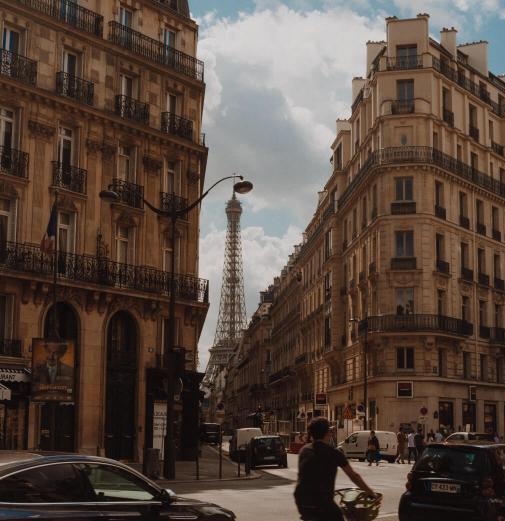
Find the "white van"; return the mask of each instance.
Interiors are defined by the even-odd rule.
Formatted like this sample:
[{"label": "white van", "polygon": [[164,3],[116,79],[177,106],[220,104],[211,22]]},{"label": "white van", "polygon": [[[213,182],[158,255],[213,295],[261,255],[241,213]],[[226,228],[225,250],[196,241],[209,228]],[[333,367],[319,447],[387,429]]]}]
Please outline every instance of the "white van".
[{"label": "white van", "polygon": [[229,452],[230,458],[234,461],[238,461],[239,457],[241,461],[245,461],[245,452],[247,444],[249,443],[251,439],[257,436],[262,436],[263,434],[260,428],[243,428],[234,430],[231,440],[230,439]]},{"label": "white van", "polygon": [[[348,458],[356,458],[363,462],[366,458],[370,430],[354,432],[339,444],[339,448],[343,451]],[[386,431],[375,431],[375,434],[379,441],[381,458],[390,462],[394,462],[397,452],[397,437],[394,432]]]}]

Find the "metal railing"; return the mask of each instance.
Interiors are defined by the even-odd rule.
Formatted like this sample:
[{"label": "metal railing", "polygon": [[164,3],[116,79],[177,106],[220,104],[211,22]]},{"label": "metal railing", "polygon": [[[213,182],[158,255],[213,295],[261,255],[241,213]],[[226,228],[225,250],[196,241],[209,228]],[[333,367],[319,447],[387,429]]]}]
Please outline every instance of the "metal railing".
[{"label": "metal railing", "polygon": [[498,290],[504,291],[505,289],[505,282],[503,279],[496,277],[494,277],[494,288]]},{"label": "metal railing", "polygon": [[83,194],[86,194],[87,182],[87,170],[79,168],[75,166],[65,164],[58,161],[53,161],[53,186],[64,188],[71,191]]},{"label": "metal railing", "polygon": [[478,234],[486,236],[486,225],[482,223],[478,222],[476,224],[476,230]]},{"label": "metal railing", "polygon": [[443,119],[447,124],[448,122],[449,126],[454,127],[454,112],[451,111],[445,108],[443,110]]},{"label": "metal railing", "polygon": [[395,147],[380,149],[373,152],[369,155],[362,166],[342,194],[338,202],[339,207],[347,201],[354,190],[373,167],[386,166],[391,164],[412,163],[426,163],[435,165],[495,194],[505,198],[505,184],[481,172],[467,164],[460,161],[432,147],[416,146],[406,146],[402,147]]},{"label": "metal railing", "polygon": [[103,37],[103,17],[97,13],[78,5],[78,4],[69,0],[15,0],[19,3],[43,13],[47,15],[69,24],[78,29],[95,35],[101,38]]},{"label": "metal railing", "polygon": [[505,344],[505,329],[501,327],[494,327],[490,328],[490,339],[491,343],[504,344]]},{"label": "metal railing", "polygon": [[479,138],[480,134],[478,127],[477,127],[470,125],[469,128],[469,134],[475,141],[479,142]]},{"label": "metal railing", "polygon": [[59,71],[56,76],[56,88],[57,94],[71,98],[79,102],[89,105],[93,105],[94,99],[94,85],[93,83],[78,77],[62,71]]},{"label": "metal railing", "polygon": [[114,178],[112,182],[112,190],[116,192],[119,196],[119,202],[123,203],[129,206],[136,208],[143,208],[143,202],[144,190],[143,186],[130,182],[116,178]]},{"label": "metal railing", "polygon": [[479,285],[488,286],[489,286],[490,282],[490,278],[488,274],[483,273],[479,272],[478,275],[478,281]]},{"label": "metal railing", "polygon": [[162,210],[167,212],[173,210],[177,211],[181,211],[188,206],[188,201],[187,199],[172,193],[160,192],[161,206]]},{"label": "metal railing", "polygon": [[450,272],[450,266],[449,262],[440,259],[436,259],[436,267],[438,272],[440,273],[449,274]]},{"label": "metal railing", "polygon": [[409,314],[407,315],[394,315],[372,316],[360,322],[358,330],[361,335],[366,329],[369,332],[394,332],[398,331],[405,332],[436,331],[463,336],[468,336],[474,333],[472,324],[457,318],[440,315],[426,314]]},{"label": "metal railing", "polygon": [[460,226],[461,226],[467,229],[471,228],[470,227],[470,221],[468,217],[463,215],[461,215],[459,216],[459,220]]},{"label": "metal railing", "polygon": [[423,55],[412,55],[414,56],[395,57],[391,57],[387,58],[386,66],[387,70],[400,70],[422,68],[423,66]]},{"label": "metal railing", "polygon": [[391,270],[416,270],[416,257],[395,257],[391,259]]},{"label": "metal railing", "polygon": [[193,139],[193,121],[182,117],[170,112],[163,112],[161,115],[161,130],[166,133],[173,134],[186,139],[191,140]]},{"label": "metal railing", "polygon": [[474,275],[473,270],[465,267],[461,267],[461,278],[469,282],[473,282],[474,280]]},{"label": "metal railing", "polygon": [[[60,252],[58,256],[58,277],[75,281],[88,283],[160,294],[168,296],[170,288],[170,273],[147,266],[139,266],[112,261],[108,258]],[[53,270],[54,256],[40,251],[40,247],[35,245],[5,242],[0,249],[0,270],[10,270],[25,273],[30,273],[34,276],[53,277]],[[180,274],[175,274],[175,295],[180,298],[203,303],[208,303],[208,281],[188,275]]]},{"label": "metal railing", "polygon": [[439,205],[435,205],[435,216],[441,219],[446,219],[446,208]]},{"label": "metal railing", "polygon": [[204,81],[204,63],[193,57],[166,45],[126,26],[112,20],[109,24],[109,40],[118,45],[161,65],[169,67],[183,74],[199,81]]},{"label": "metal railing", "polygon": [[504,146],[492,141],[491,143],[491,147],[494,152],[499,155],[503,156],[504,154]]},{"label": "metal railing", "polygon": [[115,113],[124,119],[128,119],[145,125],[149,125],[149,104],[140,101],[125,95],[116,95],[115,100]]},{"label": "metal railing", "polygon": [[0,49],[0,74],[17,80],[29,85],[35,86],[37,81],[37,62],[14,52],[3,49]]},{"label": "metal railing", "polygon": [[492,238],[497,241],[501,241],[501,231],[493,228],[492,231]]},{"label": "metal railing", "polygon": [[391,215],[397,215],[416,214],[416,201],[402,201],[398,202],[391,202]]},{"label": "metal railing", "polygon": [[9,147],[0,146],[0,172],[18,177],[27,178],[28,172],[29,154]]},{"label": "metal railing", "polygon": [[415,99],[406,99],[404,100],[393,100],[391,103],[391,113],[394,115],[415,113]]},{"label": "metal railing", "polygon": [[18,357],[22,357],[22,345],[21,340],[13,339],[0,339],[0,356]]}]

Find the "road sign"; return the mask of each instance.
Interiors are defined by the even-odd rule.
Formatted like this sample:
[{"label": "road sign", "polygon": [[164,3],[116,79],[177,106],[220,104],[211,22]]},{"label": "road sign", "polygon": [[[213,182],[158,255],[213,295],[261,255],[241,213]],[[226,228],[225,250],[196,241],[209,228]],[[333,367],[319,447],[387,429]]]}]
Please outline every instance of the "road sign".
[{"label": "road sign", "polygon": [[343,418],[347,420],[351,420],[354,419],[354,415],[350,406],[348,406],[350,405],[346,406],[343,412]]},{"label": "road sign", "polygon": [[426,424],[426,423],[428,419],[428,417],[423,415],[418,417],[418,423],[422,424]]},{"label": "road sign", "polygon": [[426,416],[428,414],[428,410],[427,408],[423,406],[420,410],[420,415],[422,416]]},{"label": "road sign", "polygon": [[327,403],[327,397],[326,393],[316,393],[315,398],[315,405],[326,405]]},{"label": "road sign", "polygon": [[361,403],[357,405],[356,410],[356,415],[359,416],[364,416],[365,414],[365,408],[364,404]]}]

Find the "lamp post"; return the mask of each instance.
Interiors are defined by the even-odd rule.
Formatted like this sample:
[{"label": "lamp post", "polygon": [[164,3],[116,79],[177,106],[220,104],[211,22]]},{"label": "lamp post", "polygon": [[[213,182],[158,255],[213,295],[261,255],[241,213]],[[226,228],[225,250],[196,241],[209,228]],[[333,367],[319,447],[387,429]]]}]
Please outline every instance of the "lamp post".
[{"label": "lamp post", "polygon": [[353,318],[349,319],[349,322],[358,324],[358,336],[359,334],[359,325],[361,322],[364,326],[363,362],[364,368],[363,390],[364,410],[364,422],[365,430],[369,428],[368,421],[368,319],[366,315],[363,321],[358,318]]},{"label": "lamp post", "polygon": [[[245,194],[253,190],[253,184],[246,180],[240,175],[225,176],[218,180],[195,201],[184,208],[177,208],[174,200],[168,209],[161,209],[154,206],[142,197],[144,204],[157,215],[170,219],[171,223],[171,230],[170,241],[172,252],[169,276],[169,311],[168,332],[164,347],[164,368],[166,372],[168,381],[167,390],[166,429],[164,443],[164,455],[163,474],[166,479],[175,479],[174,416],[174,395],[175,383],[177,376],[175,372],[175,270],[176,221],[185,216],[201,202],[215,186],[226,180],[240,178],[239,182],[234,183],[234,193]],[[109,186],[107,190],[101,191],[99,195],[101,199],[111,202],[120,200],[120,194],[113,190],[113,186]],[[121,190],[128,190],[126,185]]]}]

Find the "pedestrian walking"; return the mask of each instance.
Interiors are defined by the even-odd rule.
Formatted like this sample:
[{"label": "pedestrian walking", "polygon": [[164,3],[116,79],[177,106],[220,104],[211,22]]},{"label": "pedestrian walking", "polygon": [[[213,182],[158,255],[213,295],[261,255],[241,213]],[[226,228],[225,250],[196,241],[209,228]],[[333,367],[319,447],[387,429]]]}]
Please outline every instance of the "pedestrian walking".
[{"label": "pedestrian walking", "polygon": [[416,460],[420,457],[424,449],[424,437],[421,428],[418,428],[417,432],[414,437],[414,441],[416,452],[417,457]]},{"label": "pedestrian walking", "polygon": [[435,441],[438,443],[443,441],[443,436],[439,429],[437,429],[437,432],[435,434]]},{"label": "pedestrian walking", "polygon": [[407,440],[408,448],[408,464],[411,464],[411,457],[413,458],[415,463],[417,460],[417,453],[415,443],[415,434],[413,431],[408,434]]},{"label": "pedestrian walking", "polygon": [[308,433],[313,441],[302,448],[299,454],[298,473],[298,481],[294,492],[296,504],[302,519],[306,521],[344,521],[343,514],[334,501],[335,480],[338,468],[341,467],[354,484],[373,498],[377,497],[373,490],[367,485],[359,474],[352,468],[343,452],[339,449],[335,449],[330,446],[330,426],[328,420],[322,416],[312,420],[308,427]]},{"label": "pedestrian walking", "polygon": [[371,431],[368,439],[367,452],[367,457],[369,462],[369,466],[373,465],[372,464],[373,460],[375,460],[377,466],[379,465],[380,457],[380,446],[379,441],[375,434],[375,431]]},{"label": "pedestrian walking", "polygon": [[403,464],[405,463],[404,459],[404,455],[406,442],[406,437],[402,430],[401,426],[397,433],[397,453],[395,461],[399,464],[401,463]]},{"label": "pedestrian walking", "polygon": [[434,429],[430,429],[429,433],[427,435],[427,442],[431,442],[435,441],[435,434],[433,430]]}]

